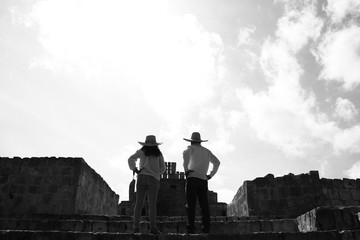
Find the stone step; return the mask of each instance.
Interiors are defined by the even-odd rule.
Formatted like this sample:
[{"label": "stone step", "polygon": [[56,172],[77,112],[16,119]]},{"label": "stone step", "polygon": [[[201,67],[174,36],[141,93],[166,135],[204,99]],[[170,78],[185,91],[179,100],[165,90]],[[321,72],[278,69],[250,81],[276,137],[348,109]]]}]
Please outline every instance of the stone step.
[{"label": "stone step", "polygon": [[30,231],[8,230],[0,230],[0,239],[3,240],[47,240],[119,240],[197,240],[356,240],[360,239],[360,230],[351,230],[339,232],[337,231],[326,231],[287,233],[282,232],[278,233],[255,233],[233,234],[190,234],[192,235],[184,234],[161,234],[157,235],[149,234],[112,233],[95,233],[48,231]]},{"label": "stone step", "polygon": [[360,229],[360,222],[359,220],[360,206],[348,207],[336,206],[338,207],[319,207],[312,210],[298,217],[296,220],[300,231],[304,232],[313,231],[336,230],[351,230]]},{"label": "stone step", "polygon": [[[94,232],[105,232],[112,233],[116,232],[123,233],[133,233],[133,222],[128,220],[96,220],[87,219],[83,220],[75,219],[23,219],[0,218],[0,230],[40,230],[49,231],[53,230],[58,231]],[[298,228],[295,219],[279,219],[277,220],[247,220],[225,221],[216,221],[212,222],[211,233],[216,234],[236,234],[258,232],[298,232]],[[158,221],[157,224],[158,228],[164,233],[185,233],[186,229],[186,221],[177,221]],[[141,221],[141,229],[142,233],[148,233],[150,228],[148,221]],[[196,228],[200,230],[201,228],[201,221],[196,221]]]},{"label": "stone step", "polygon": [[[23,215],[18,218],[25,219],[61,219],[84,220],[97,220],[110,221],[108,220],[116,221],[129,220],[133,220],[133,216],[123,215],[117,215],[113,216],[107,215],[64,215],[42,214],[30,214],[28,215]],[[264,218],[252,217],[248,217],[226,216],[211,216],[211,221],[225,221],[248,220],[261,220]],[[157,221],[187,221],[187,216],[157,216]],[[143,221],[148,221],[148,216],[142,216],[141,219]],[[0,218],[13,218],[13,216],[1,216],[0,214]],[[196,221],[201,221],[201,216],[196,216]],[[264,219],[269,219],[268,217]]]}]

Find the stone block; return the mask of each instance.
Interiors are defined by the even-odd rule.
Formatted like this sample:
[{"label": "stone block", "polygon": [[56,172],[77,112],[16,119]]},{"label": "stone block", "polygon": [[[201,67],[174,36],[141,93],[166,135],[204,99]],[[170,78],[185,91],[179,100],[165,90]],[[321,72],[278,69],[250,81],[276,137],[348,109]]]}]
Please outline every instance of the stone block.
[{"label": "stone block", "polygon": [[224,232],[224,226],[223,228],[224,222],[212,222],[211,225],[211,232],[209,233],[214,234],[227,234],[227,232]]},{"label": "stone block", "polygon": [[334,208],[333,211],[335,222],[335,229],[340,230],[344,230],[346,226],[346,225],[343,220],[342,211],[340,208]]},{"label": "stone block", "polygon": [[108,228],[107,226],[107,222],[105,221],[94,221],[92,225],[92,231],[95,232],[107,232]]},{"label": "stone block", "polygon": [[290,196],[296,198],[300,196],[301,196],[302,192],[302,189],[300,185],[298,186],[294,186],[290,187]]},{"label": "stone block", "polygon": [[342,210],[343,221],[344,221],[347,227],[345,228],[348,229],[358,229],[360,228],[360,224],[359,220],[357,216],[359,209],[358,207],[347,207]]},{"label": "stone block", "polygon": [[354,230],[353,233],[354,239],[356,240],[360,239],[360,230]]},{"label": "stone block", "polygon": [[235,216],[227,216],[227,217],[226,221],[235,221],[239,220],[239,217]]},{"label": "stone block", "polygon": [[298,230],[298,228],[296,222],[293,220],[282,219],[280,220],[273,220],[271,221],[272,225],[273,232],[297,232]]},{"label": "stone block", "polygon": [[268,179],[263,177],[259,177],[259,178],[254,179],[254,181],[253,181],[256,186],[256,188],[261,188],[268,187],[270,185]]},{"label": "stone block", "polygon": [[358,201],[351,199],[349,200],[344,200],[343,203],[344,206],[358,206],[359,205],[359,201]]},{"label": "stone block", "polygon": [[343,201],[352,200],[352,198],[351,191],[348,189],[341,189],[339,192],[341,200]]},{"label": "stone block", "polygon": [[316,218],[316,230],[331,230],[335,229],[336,225],[336,221],[333,210],[332,208],[318,208],[316,211],[314,216],[312,217]]},{"label": "stone block", "polygon": [[303,233],[281,233],[282,239],[283,240],[310,240],[307,237],[307,235]]},{"label": "stone block", "polygon": [[248,232],[252,233],[259,232],[260,232],[261,228],[261,225],[259,220],[254,220],[252,221],[248,221]]},{"label": "stone block", "polygon": [[247,223],[246,221],[241,221],[237,222],[224,222],[222,226],[222,231],[228,234],[229,235],[233,234],[246,233],[248,232],[248,228]]},{"label": "stone block", "polygon": [[93,221],[87,219],[83,221],[84,226],[83,231],[86,232],[92,232],[93,225]]},{"label": "stone block", "polygon": [[185,233],[186,231],[186,227],[187,223],[184,221],[180,221],[176,223],[177,227],[177,233]]},{"label": "stone block", "polygon": [[331,199],[331,206],[338,207],[339,206],[343,206],[343,202],[340,200],[335,200]]},{"label": "stone block", "polygon": [[177,225],[175,221],[170,221],[166,222],[159,222],[158,221],[157,226],[161,232],[165,234],[166,233],[177,233]]},{"label": "stone block", "polygon": [[83,231],[85,227],[84,222],[83,220],[74,220],[74,231],[81,232]]},{"label": "stone block", "polygon": [[16,219],[4,218],[0,218],[0,229],[3,230],[12,229],[16,229],[17,222]]},{"label": "stone block", "polygon": [[225,216],[216,216],[214,221],[227,221],[227,217]]},{"label": "stone block", "polygon": [[295,185],[296,185],[296,180],[294,174],[290,173],[290,174],[283,176],[284,184],[288,187]]},{"label": "stone block", "polygon": [[108,224],[108,232],[115,233],[125,233],[127,228],[127,222],[123,221],[109,221]]},{"label": "stone block", "polygon": [[[283,240],[283,239],[280,233],[273,233],[267,232],[269,233],[254,233],[250,235],[250,234],[248,235],[244,238],[238,238],[240,239],[263,240]],[[246,238],[247,237],[249,238]]]},{"label": "stone block", "polygon": [[319,172],[317,171],[310,171],[309,174],[312,181],[314,183],[318,182],[320,180],[319,176]]},{"label": "stone block", "polygon": [[335,189],[336,188],[342,189],[343,187],[343,181],[340,179],[334,179],[333,181]]},{"label": "stone block", "polygon": [[357,200],[355,201],[360,201],[360,190],[358,189],[351,189],[351,192],[350,190],[352,197],[352,199]]},{"label": "stone block", "polygon": [[328,189],[329,198],[332,200],[336,200],[340,199],[340,197],[339,190],[335,188],[331,188],[333,189]]},{"label": "stone block", "polygon": [[340,237],[339,232],[335,231],[317,231],[313,232],[307,232],[306,235],[307,238],[303,239],[310,240],[339,240]]},{"label": "stone block", "polygon": [[272,226],[272,222],[269,220],[260,220],[260,231],[263,232],[271,232],[273,231]]},{"label": "stone block", "polygon": [[125,228],[125,233],[133,233],[133,222],[125,222],[126,227]]},{"label": "stone block", "polygon": [[355,189],[356,187],[356,180],[352,179],[344,178],[343,181],[344,187],[348,189]]},{"label": "stone block", "polygon": [[29,221],[24,219],[17,219],[16,222],[16,228],[14,229],[19,230],[24,230],[29,229]]},{"label": "stone block", "polygon": [[354,234],[353,231],[345,230],[346,231],[342,231],[338,234],[340,235],[340,240],[353,240],[357,238],[354,238]]}]

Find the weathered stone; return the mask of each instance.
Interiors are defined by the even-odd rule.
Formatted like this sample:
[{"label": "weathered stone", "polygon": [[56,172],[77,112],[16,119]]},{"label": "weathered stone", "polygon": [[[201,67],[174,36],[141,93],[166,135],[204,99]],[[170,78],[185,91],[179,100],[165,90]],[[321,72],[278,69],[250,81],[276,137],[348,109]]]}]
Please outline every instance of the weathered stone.
[{"label": "weathered stone", "polygon": [[108,223],[108,232],[114,233],[119,232],[125,233],[127,228],[127,222],[121,221],[111,221],[109,222]]},{"label": "weathered stone", "polygon": [[344,186],[345,188],[352,189],[356,188],[356,180],[352,179],[344,178],[343,180]]},{"label": "weathered stone", "polygon": [[260,220],[260,231],[263,232],[272,232],[273,230],[272,226],[272,222],[269,220]]},{"label": "weathered stone", "polygon": [[307,232],[306,235],[307,238],[304,239],[315,240],[339,240],[339,233],[336,231],[317,231],[313,232]]},{"label": "weathered stone", "polygon": [[161,222],[157,223],[157,226],[162,233],[176,233],[178,232],[177,227],[177,225],[175,221],[171,221],[167,222]]},{"label": "weathered stone", "polygon": [[321,230],[331,230],[335,229],[335,224],[336,222],[333,209],[331,208],[318,208],[315,213],[316,215],[312,217],[316,218],[316,229]]},{"label": "weathered stone", "polygon": [[[96,199],[106,202],[103,204],[98,204],[94,202],[81,200],[79,196],[74,199],[70,199],[74,195],[77,187],[81,189],[81,186],[76,186],[77,181],[71,181],[72,187],[64,186],[60,176],[56,176],[50,175],[50,169],[81,168],[86,172],[84,169],[91,169],[82,159],[72,160],[61,158],[28,158],[20,159],[15,160],[20,163],[16,165],[17,172],[12,173],[11,178],[14,179],[12,185],[12,189],[5,189],[13,194],[17,193],[17,197],[22,198],[22,201],[12,201],[0,202],[7,206],[5,211],[1,211],[0,215],[5,216],[21,215],[27,213],[66,214],[72,212],[73,215],[78,209],[73,205],[77,205],[76,199],[81,203],[81,208],[87,204],[95,204],[97,207],[87,207],[87,209],[92,209],[106,213],[105,209],[111,203],[110,199],[105,195]],[[3,161],[10,162],[15,159],[7,159],[1,158],[0,170],[8,164]],[[91,194],[85,194],[81,191],[78,191],[82,197],[88,197],[98,193],[92,191]],[[116,208],[117,202],[116,195],[112,194],[115,199],[114,204],[111,208]],[[102,192],[109,187],[103,184],[100,187]],[[77,177],[73,175],[71,176],[73,179]],[[4,188],[0,183],[0,189]],[[61,204],[66,202],[66,206]],[[61,180],[53,181],[58,178]],[[71,201],[64,200],[62,199],[69,199]],[[53,195],[57,197],[48,197]],[[23,212],[19,211],[24,208]],[[53,205],[50,209],[49,205]],[[65,162],[70,162],[70,165]],[[36,205],[33,204],[35,200]],[[99,205],[104,207],[102,209]],[[113,212],[116,214],[116,210]]]},{"label": "weathered stone", "polygon": [[354,237],[354,233],[352,231],[348,231],[344,230],[346,231],[341,231],[340,234],[340,239],[343,240],[351,240],[355,239]]},{"label": "weathered stone", "polygon": [[350,190],[353,199],[357,201],[360,201],[360,190],[356,189],[351,189],[351,192]]},{"label": "weathered stone", "polygon": [[352,198],[351,191],[348,189],[341,189],[339,192],[341,200],[343,201],[352,200]]},{"label": "weathered stone", "polygon": [[343,188],[343,181],[340,179],[335,179],[333,180],[334,186],[335,188],[339,188],[339,189]]}]

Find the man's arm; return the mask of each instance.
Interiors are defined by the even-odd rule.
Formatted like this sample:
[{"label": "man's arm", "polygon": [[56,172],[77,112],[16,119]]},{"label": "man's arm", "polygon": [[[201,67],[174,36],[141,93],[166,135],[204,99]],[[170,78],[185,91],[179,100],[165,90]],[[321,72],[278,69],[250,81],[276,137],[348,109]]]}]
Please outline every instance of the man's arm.
[{"label": "man's arm", "polygon": [[217,172],[220,165],[220,162],[216,156],[210,152],[210,162],[211,162],[213,166],[211,171],[209,175],[208,174],[208,179],[212,178]]}]

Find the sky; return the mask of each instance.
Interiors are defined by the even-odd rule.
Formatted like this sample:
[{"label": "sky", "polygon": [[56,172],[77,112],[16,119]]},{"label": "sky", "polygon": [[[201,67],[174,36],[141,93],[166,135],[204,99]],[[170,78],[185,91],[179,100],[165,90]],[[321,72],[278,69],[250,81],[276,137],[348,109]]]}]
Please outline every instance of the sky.
[{"label": "sky", "polygon": [[147,135],[155,135],[158,141],[164,143],[160,147],[166,162],[177,162],[177,170],[182,171],[182,153],[189,144],[182,138],[190,138],[192,132],[197,131],[209,142],[202,143],[222,161],[218,172],[209,182],[209,189],[218,193],[218,201],[229,203],[244,181],[271,174],[282,176],[290,173],[299,174],[317,170],[322,178],[360,178],[360,0],[151,0],[0,0],[0,156],[5,157],[82,157],[120,196],[120,201],[128,200],[128,186],[133,177],[126,161],[140,146],[137,141],[144,141]]}]

